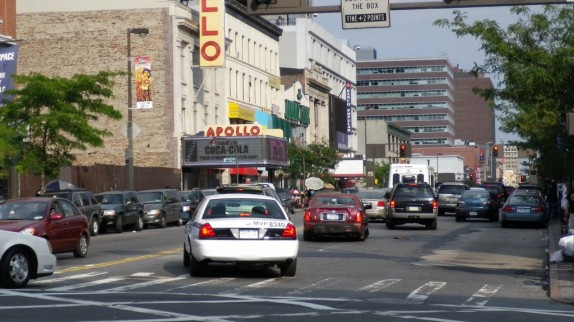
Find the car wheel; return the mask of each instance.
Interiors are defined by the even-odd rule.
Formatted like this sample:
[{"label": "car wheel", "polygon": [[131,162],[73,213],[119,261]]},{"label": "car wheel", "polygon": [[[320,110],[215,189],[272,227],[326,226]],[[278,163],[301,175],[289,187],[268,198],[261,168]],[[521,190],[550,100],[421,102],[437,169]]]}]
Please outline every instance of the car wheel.
[{"label": "car wheel", "polygon": [[389,219],[387,219],[386,226],[389,230],[391,230],[395,228],[395,224]]},{"label": "car wheel", "polygon": [[436,217],[432,222],[427,224],[426,227],[429,230],[436,230],[437,228],[437,221],[438,221]]},{"label": "car wheel", "polygon": [[23,249],[19,248],[14,248],[5,254],[3,261],[0,264],[0,286],[7,288],[21,288],[26,286],[31,276],[31,270],[32,268],[30,254]]},{"label": "car wheel", "polygon": [[163,214],[160,219],[160,222],[159,227],[162,228],[166,228],[167,226],[167,221],[165,216]]},{"label": "car wheel", "polygon": [[292,260],[287,260],[287,261],[280,265],[280,270],[281,276],[294,277],[296,274],[297,262],[297,258],[296,258]]},{"label": "car wheel", "polygon": [[506,228],[508,227],[508,223],[505,221],[503,220],[499,223],[501,223],[501,228]]},{"label": "car wheel", "polygon": [[199,277],[205,275],[208,263],[200,262],[195,259],[192,254],[188,257],[190,257],[190,266],[189,264],[190,271],[190,275],[192,276]]},{"label": "car wheel", "polygon": [[144,225],[143,218],[140,216],[138,216],[138,219],[137,219],[135,224],[134,225],[135,231],[142,231],[144,227]]},{"label": "car wheel", "polygon": [[82,258],[86,257],[88,250],[88,244],[89,246],[88,238],[86,235],[82,235],[79,240],[78,243],[77,248],[73,251],[74,256],[78,258]]},{"label": "car wheel", "polygon": [[178,225],[178,227],[183,225],[183,219],[179,218],[178,219],[175,223],[177,227]]},{"label": "car wheel", "polygon": [[123,218],[122,216],[118,216],[115,222],[115,232],[118,233],[122,233],[123,231]]},{"label": "car wheel", "polygon": [[294,206],[291,206],[289,209],[289,211],[291,214],[295,214],[295,210]]},{"label": "car wheel", "polygon": [[90,221],[89,226],[90,235],[93,236],[97,236],[99,232],[99,221],[97,217],[93,216]]},{"label": "car wheel", "polygon": [[188,251],[186,249],[184,244],[183,251],[183,263],[184,267],[189,267],[190,265],[190,255]]}]

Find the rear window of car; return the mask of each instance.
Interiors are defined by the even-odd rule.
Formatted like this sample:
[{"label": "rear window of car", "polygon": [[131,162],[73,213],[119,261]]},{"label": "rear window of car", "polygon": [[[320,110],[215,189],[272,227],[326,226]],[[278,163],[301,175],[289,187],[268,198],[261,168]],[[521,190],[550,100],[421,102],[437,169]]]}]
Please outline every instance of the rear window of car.
[{"label": "rear window of car", "polygon": [[357,192],[357,194],[361,199],[384,199],[384,193],[380,192],[361,191]]},{"label": "rear window of car", "polygon": [[462,193],[461,198],[476,199],[488,199],[489,195],[489,192],[485,190],[467,190]]},{"label": "rear window of car", "polygon": [[444,184],[439,187],[438,193],[443,194],[460,194],[466,190],[466,186],[462,185],[454,185]]},{"label": "rear window of car", "polygon": [[243,198],[228,198],[224,199],[220,199],[210,200],[206,206],[205,210],[202,215],[202,219],[231,218],[264,218],[287,219],[282,209],[277,202],[270,200]]},{"label": "rear window of car", "polygon": [[431,188],[430,187],[410,186],[401,186],[396,188],[396,190],[393,195],[393,197],[398,199],[403,198],[434,198],[435,196]]},{"label": "rear window of car", "polygon": [[541,203],[541,198],[535,195],[524,194],[520,194],[516,195],[512,194],[514,195],[511,195],[507,203],[510,205],[521,204],[538,205],[537,204]]},{"label": "rear window of car", "polygon": [[354,205],[356,204],[356,200],[354,198],[345,196],[316,196],[312,199],[311,204],[314,205]]},{"label": "rear window of car", "polygon": [[96,195],[96,200],[101,204],[122,204],[122,195],[120,194],[105,194],[103,195]]}]

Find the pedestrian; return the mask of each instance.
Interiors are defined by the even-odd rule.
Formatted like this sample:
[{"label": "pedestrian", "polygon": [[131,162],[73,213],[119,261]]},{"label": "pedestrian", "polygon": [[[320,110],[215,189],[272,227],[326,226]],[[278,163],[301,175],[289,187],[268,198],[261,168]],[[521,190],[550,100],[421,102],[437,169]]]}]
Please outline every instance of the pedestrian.
[{"label": "pedestrian", "polygon": [[550,214],[550,216],[554,221],[558,221],[560,216],[559,215],[560,211],[559,210],[559,194],[557,186],[555,180],[552,180],[548,188],[547,189],[546,201],[548,205]]}]

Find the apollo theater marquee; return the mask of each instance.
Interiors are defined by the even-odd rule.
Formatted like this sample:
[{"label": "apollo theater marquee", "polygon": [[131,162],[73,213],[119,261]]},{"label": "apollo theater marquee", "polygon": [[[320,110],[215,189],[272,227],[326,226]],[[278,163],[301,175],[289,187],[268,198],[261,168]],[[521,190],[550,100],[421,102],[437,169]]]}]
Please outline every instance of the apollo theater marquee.
[{"label": "apollo theater marquee", "polygon": [[207,126],[204,131],[205,136],[182,137],[182,167],[211,167],[218,168],[253,167],[279,168],[288,165],[287,158],[287,140],[280,137],[274,136],[276,130],[266,129],[258,125],[248,124],[239,125],[217,125]]}]

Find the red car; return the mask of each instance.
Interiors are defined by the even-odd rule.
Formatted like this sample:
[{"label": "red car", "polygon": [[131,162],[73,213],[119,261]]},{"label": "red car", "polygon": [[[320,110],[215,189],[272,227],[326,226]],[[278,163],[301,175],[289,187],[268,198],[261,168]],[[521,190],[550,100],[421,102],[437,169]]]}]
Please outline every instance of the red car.
[{"label": "red car", "polygon": [[49,241],[54,254],[60,253],[73,252],[75,257],[84,257],[87,255],[90,238],[87,219],[74,204],[64,198],[33,197],[31,198],[9,199],[0,203],[0,230],[13,231],[45,238]]},{"label": "red car", "polygon": [[368,237],[369,233],[368,225],[369,219],[365,210],[373,208],[371,204],[363,204],[363,201],[355,194],[349,194],[337,192],[329,193],[316,193],[310,201],[309,206],[304,215],[304,229],[303,238],[307,241],[320,236],[332,237],[339,236],[355,237],[362,242]]}]

